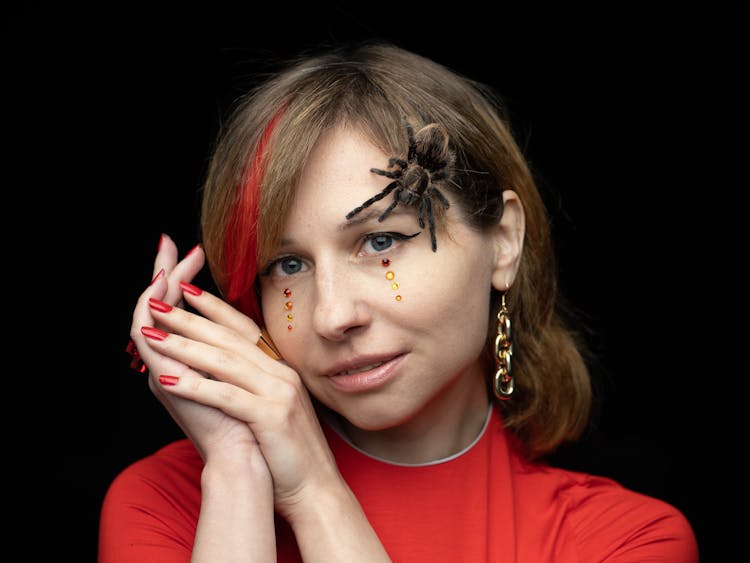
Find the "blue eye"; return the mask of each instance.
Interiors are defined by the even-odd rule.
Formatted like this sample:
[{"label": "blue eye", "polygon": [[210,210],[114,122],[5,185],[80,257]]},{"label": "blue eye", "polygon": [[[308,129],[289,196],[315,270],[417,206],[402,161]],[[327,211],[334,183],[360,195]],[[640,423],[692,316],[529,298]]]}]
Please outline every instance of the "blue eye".
[{"label": "blue eye", "polygon": [[366,253],[379,253],[391,249],[395,242],[405,241],[416,236],[421,233],[417,233],[410,235],[406,235],[394,232],[386,232],[384,233],[373,233],[365,236],[364,249]]},{"label": "blue eye", "polygon": [[393,243],[393,237],[391,234],[381,233],[368,237],[367,241],[375,252],[381,252],[391,247]]},{"label": "blue eye", "polygon": [[280,268],[285,275],[292,275],[297,273],[302,270],[303,265],[302,261],[294,257],[287,257],[282,259],[277,262],[278,267]]},{"label": "blue eye", "polygon": [[297,257],[289,255],[291,256],[284,256],[272,261],[261,271],[261,275],[266,276],[282,277],[291,276],[299,273],[305,271],[307,267],[303,260]]}]

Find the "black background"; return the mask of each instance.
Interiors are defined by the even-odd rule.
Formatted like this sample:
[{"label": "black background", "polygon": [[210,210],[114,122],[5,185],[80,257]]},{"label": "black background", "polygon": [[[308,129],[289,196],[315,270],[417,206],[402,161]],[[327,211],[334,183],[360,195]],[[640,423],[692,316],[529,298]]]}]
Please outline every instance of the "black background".
[{"label": "black background", "polygon": [[[144,377],[129,371],[124,351],[134,301],[151,278],[151,265],[161,231],[170,234],[184,253],[198,242],[198,191],[213,137],[230,103],[271,60],[324,44],[370,38],[391,40],[496,88],[508,103],[515,128],[550,207],[560,260],[560,289],[584,313],[599,360],[593,367],[602,403],[594,430],[580,445],[563,449],[555,459],[560,465],[613,477],[627,486],[669,501],[683,511],[694,526],[704,562],[721,560],[742,530],[725,507],[745,508],[746,496],[734,425],[721,421],[747,370],[727,360],[729,330],[714,317],[718,310],[740,306],[740,296],[721,281],[726,260],[741,258],[718,233],[730,220],[716,217],[747,189],[747,183],[724,173],[746,146],[736,107],[743,72],[746,17],[732,7],[662,9],[628,4],[628,9],[496,8],[463,2],[449,8],[381,3],[357,9],[340,2],[308,9],[287,5],[242,11],[213,8],[63,10],[32,3],[7,11],[2,25],[5,186],[3,196],[6,330],[5,447],[3,502],[12,524],[4,532],[33,558],[48,551],[82,561],[96,559],[98,511],[107,486],[122,468],[181,434],[148,391]],[[207,272],[198,284],[212,288]]]}]

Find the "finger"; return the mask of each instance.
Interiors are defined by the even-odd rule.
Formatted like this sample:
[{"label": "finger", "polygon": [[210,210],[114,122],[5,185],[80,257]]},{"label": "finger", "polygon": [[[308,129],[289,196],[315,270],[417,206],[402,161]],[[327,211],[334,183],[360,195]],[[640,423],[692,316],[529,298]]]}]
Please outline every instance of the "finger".
[{"label": "finger", "polygon": [[181,373],[185,366],[179,364],[166,356],[158,354],[147,345],[141,329],[144,325],[150,326],[156,324],[156,320],[151,313],[151,309],[148,304],[150,298],[158,299],[163,298],[167,290],[167,284],[163,269],[160,272],[138,298],[133,313],[130,330],[131,341],[136,348],[139,356],[149,371],[158,371],[162,368]]},{"label": "finger", "polygon": [[232,417],[252,425],[260,421],[268,422],[268,412],[269,403],[255,395],[230,383],[214,380],[200,378],[190,378],[169,374],[158,375],[157,380],[163,391],[175,396],[218,409]]},{"label": "finger", "polygon": [[[151,312],[151,308],[142,303],[151,299],[150,295],[162,295],[166,289],[166,283],[162,276],[144,292],[135,308],[131,330],[131,339],[137,348],[139,355],[148,368],[150,379],[155,375],[166,372],[177,374],[187,377],[203,377],[203,374],[191,369],[188,365],[148,345],[147,339],[141,327],[156,324]],[[155,388],[150,380],[150,386],[153,392],[161,393],[159,385]]]},{"label": "finger", "polygon": [[179,396],[166,390],[165,386],[160,383],[157,377],[148,377],[148,383],[149,389],[166,410],[185,435],[191,439],[196,449],[204,460],[206,459],[205,452],[200,439],[193,439],[194,434],[191,424],[191,419],[197,416],[202,416],[198,413],[202,409],[211,408],[196,402]]},{"label": "finger", "polygon": [[[132,349],[128,348],[131,356],[136,357],[148,366],[150,365],[143,356],[144,342],[140,330],[140,326],[156,324],[154,320],[150,315],[150,310],[147,305],[149,298],[153,297],[179,307],[183,305],[182,294],[178,283],[184,279],[191,280],[204,265],[205,257],[200,244],[195,246],[178,264],[177,260],[178,252],[174,241],[166,234],[162,232],[154,264],[154,277],[149,285],[140,296],[135,308],[130,330],[131,336],[131,342],[127,346],[134,346],[138,354],[134,354]],[[142,368],[136,367],[138,371]]]},{"label": "finger", "polygon": [[[163,300],[168,303],[180,306],[183,299],[183,293],[179,285],[182,282],[191,282],[204,266],[205,262],[205,255],[202,246],[199,242],[188,252],[182,260],[178,262],[166,272],[168,283],[168,290]],[[175,247],[170,239],[168,246]]]},{"label": "finger", "polygon": [[235,331],[249,343],[258,347],[269,357],[276,361],[283,361],[280,353],[268,333],[263,330],[249,317],[222,299],[199,288],[191,283],[181,282],[180,285],[183,291],[184,299],[196,310],[212,321],[223,325]]},{"label": "finger", "polygon": [[156,277],[162,269],[168,275],[177,263],[178,253],[176,245],[172,239],[167,234],[162,233],[160,237],[157,249],[157,253],[155,258],[152,279]]},{"label": "finger", "polygon": [[225,301],[214,295],[199,288],[193,284],[182,282],[181,287],[185,301],[207,318],[232,330],[243,337],[246,342],[255,345],[258,341],[261,334],[261,328],[250,318]]},{"label": "finger", "polygon": [[[190,367],[195,371],[208,373],[213,378],[233,384],[256,394],[271,396],[281,393],[289,384],[296,385],[300,379],[287,366],[272,360],[254,346],[237,349],[222,348],[150,326],[145,326],[141,328],[147,347]],[[195,322],[210,322],[198,317]]]},{"label": "finger", "polygon": [[[149,303],[151,314],[159,327],[193,340],[202,342],[216,348],[231,351],[266,370],[274,370],[274,362],[277,360],[259,346],[259,339],[247,336],[251,334],[256,335],[260,332],[253,322],[249,320],[251,326],[241,325],[239,329],[224,325],[197,314],[176,308],[154,298],[150,298]],[[205,299],[211,299],[219,303],[224,304],[217,298],[206,292]],[[225,312],[237,313],[231,306],[227,306]]]}]

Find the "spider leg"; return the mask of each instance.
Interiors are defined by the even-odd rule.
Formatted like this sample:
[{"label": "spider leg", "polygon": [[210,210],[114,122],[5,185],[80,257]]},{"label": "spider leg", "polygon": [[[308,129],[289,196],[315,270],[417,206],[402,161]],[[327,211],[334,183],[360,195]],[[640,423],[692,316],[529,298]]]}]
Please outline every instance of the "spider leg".
[{"label": "spider leg", "polygon": [[433,192],[443,204],[446,209],[450,206],[450,202],[449,201],[438,189],[433,187],[432,190]]},{"label": "spider leg", "polygon": [[426,202],[427,214],[430,231],[430,234],[432,249],[435,253],[437,245],[436,243],[435,228],[435,223],[432,205],[432,200],[428,198]]},{"label": "spider leg", "polygon": [[[346,219],[349,219],[367,207],[385,197],[399,185],[397,181],[393,181],[381,191],[381,192],[369,199],[359,206],[351,211],[346,215]],[[397,197],[396,202],[397,204]]]},{"label": "spider leg", "polygon": [[408,121],[405,116],[402,116],[402,121],[406,130],[408,139],[408,153],[407,160],[412,163],[415,159],[416,151],[416,142],[413,129]]},{"label": "spider leg", "polygon": [[[390,157],[388,163],[389,163],[389,167],[392,167],[397,165],[401,168],[403,169],[407,168],[408,164],[406,160],[405,162],[404,160],[397,157]],[[400,173],[400,171],[396,173]]]},{"label": "spider leg", "polygon": [[394,171],[384,170],[376,168],[372,168],[369,170],[373,173],[380,175],[385,176],[392,179],[396,179],[402,177],[402,171],[400,170]]},{"label": "spider leg", "polygon": [[383,212],[379,217],[377,221],[383,221],[387,216],[396,206],[400,202],[399,193],[402,188],[400,188],[394,193],[394,197],[392,202]]},{"label": "spider leg", "polygon": [[429,201],[428,197],[422,196],[419,203],[418,210],[418,219],[420,227],[423,228],[426,226],[424,221],[426,201]]}]

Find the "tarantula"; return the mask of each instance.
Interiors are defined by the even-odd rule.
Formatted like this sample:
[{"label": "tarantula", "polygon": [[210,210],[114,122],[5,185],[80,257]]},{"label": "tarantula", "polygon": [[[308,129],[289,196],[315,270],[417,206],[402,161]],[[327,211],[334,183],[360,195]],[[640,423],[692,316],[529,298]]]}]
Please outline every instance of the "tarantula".
[{"label": "tarantula", "polygon": [[444,127],[436,123],[428,124],[415,133],[411,125],[404,118],[404,123],[408,138],[408,150],[407,161],[397,157],[389,157],[388,164],[389,171],[371,167],[370,172],[384,176],[393,180],[379,193],[348,213],[345,218],[349,219],[364,209],[393,192],[393,201],[377,219],[382,222],[400,202],[408,206],[418,205],[418,220],[421,228],[425,228],[425,218],[429,226],[432,248],[436,252],[435,221],[433,207],[434,197],[447,209],[450,203],[436,186],[434,182],[450,180],[453,174],[453,165],[455,161],[455,153],[450,150],[448,135]]}]

